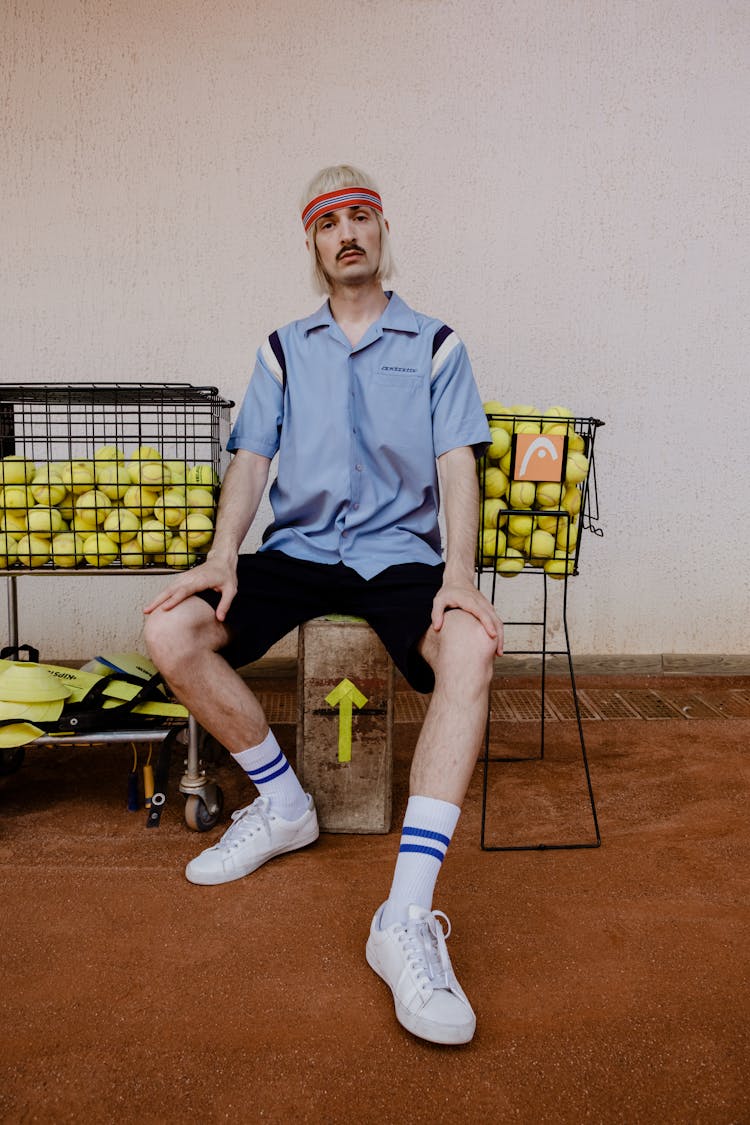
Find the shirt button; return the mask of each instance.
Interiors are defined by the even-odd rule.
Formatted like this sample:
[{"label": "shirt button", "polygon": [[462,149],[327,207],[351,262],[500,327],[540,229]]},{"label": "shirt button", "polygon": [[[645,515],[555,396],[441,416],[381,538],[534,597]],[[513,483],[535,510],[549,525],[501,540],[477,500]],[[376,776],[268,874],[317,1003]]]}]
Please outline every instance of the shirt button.
[{"label": "shirt button", "polygon": [[348,533],[345,531],[343,531],[342,534],[342,538],[346,538]]},{"label": "shirt button", "polygon": [[356,471],[360,472],[363,470],[363,466],[360,464],[356,464],[355,467]]},{"label": "shirt button", "polygon": [[352,507],[356,510],[358,510],[360,506],[359,503],[354,503]]}]

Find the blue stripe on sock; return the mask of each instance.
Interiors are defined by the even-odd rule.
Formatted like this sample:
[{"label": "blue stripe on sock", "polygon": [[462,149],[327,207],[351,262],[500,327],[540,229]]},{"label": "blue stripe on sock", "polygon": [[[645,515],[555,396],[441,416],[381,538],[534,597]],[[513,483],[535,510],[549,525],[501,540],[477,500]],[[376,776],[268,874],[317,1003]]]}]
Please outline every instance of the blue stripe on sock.
[{"label": "blue stripe on sock", "polygon": [[271,781],[285,773],[290,767],[289,762],[285,760],[284,765],[277,771],[267,776],[261,777],[253,776],[247,771],[252,780],[257,787]]},{"label": "blue stripe on sock", "polygon": [[284,755],[283,751],[280,751],[276,758],[260,767],[250,770],[245,771],[252,780],[255,780],[257,776],[274,767],[284,759]]},{"label": "blue stripe on sock", "polygon": [[430,855],[437,859],[442,863],[446,855],[436,849],[421,845],[413,844],[402,844],[399,849],[399,853],[406,852],[415,852]]},{"label": "blue stripe on sock", "polygon": [[447,846],[451,843],[450,838],[440,833],[415,827],[404,826],[402,829],[402,834],[408,834],[434,840]]}]

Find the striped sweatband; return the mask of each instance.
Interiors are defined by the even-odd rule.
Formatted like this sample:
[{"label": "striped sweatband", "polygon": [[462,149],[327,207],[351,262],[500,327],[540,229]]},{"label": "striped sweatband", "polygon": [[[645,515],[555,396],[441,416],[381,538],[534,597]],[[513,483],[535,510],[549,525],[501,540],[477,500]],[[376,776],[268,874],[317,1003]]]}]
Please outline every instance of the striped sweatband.
[{"label": "striped sweatband", "polygon": [[312,199],[302,211],[302,221],[306,233],[320,216],[334,210],[360,205],[370,207],[383,214],[383,209],[381,197],[376,191],[370,189],[358,187],[348,187],[325,193]]}]

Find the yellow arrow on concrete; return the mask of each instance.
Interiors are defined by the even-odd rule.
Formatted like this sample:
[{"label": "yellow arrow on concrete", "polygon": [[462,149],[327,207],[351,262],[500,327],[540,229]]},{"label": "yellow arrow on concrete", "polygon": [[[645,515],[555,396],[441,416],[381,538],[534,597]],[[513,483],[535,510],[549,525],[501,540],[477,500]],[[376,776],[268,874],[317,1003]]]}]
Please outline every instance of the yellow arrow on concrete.
[{"label": "yellow arrow on concrete", "polygon": [[344,678],[326,697],[326,701],[332,708],[339,706],[338,761],[342,763],[351,761],[352,744],[352,707],[362,708],[367,702],[367,698],[348,678]]}]

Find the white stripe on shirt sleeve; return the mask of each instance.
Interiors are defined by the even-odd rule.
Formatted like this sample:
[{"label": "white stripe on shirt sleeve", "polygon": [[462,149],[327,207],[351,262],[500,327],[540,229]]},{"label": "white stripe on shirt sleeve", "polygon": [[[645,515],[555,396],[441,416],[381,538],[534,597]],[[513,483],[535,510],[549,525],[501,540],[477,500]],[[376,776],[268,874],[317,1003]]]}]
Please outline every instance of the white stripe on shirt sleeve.
[{"label": "white stripe on shirt sleeve", "polygon": [[268,339],[266,340],[260,349],[260,354],[264,363],[277,381],[283,387],[283,374],[282,369],[275,355]]},{"label": "white stripe on shirt sleeve", "polygon": [[451,332],[439,348],[432,360],[431,375],[431,381],[433,381],[452,353],[461,343],[460,339],[455,332]]}]

